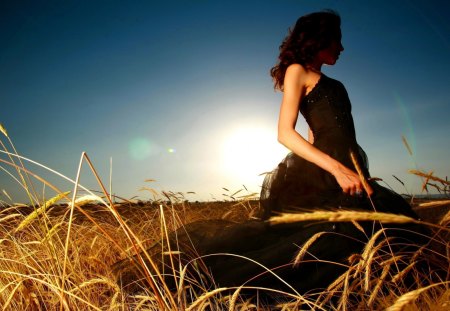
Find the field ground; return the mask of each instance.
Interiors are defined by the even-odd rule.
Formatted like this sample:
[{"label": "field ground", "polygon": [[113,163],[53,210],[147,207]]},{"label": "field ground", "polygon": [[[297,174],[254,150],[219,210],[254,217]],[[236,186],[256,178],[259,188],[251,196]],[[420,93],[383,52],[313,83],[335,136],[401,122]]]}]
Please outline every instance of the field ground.
[{"label": "field ground", "polygon": [[[164,236],[164,231],[170,232],[184,224],[199,220],[212,219],[225,219],[239,222],[250,218],[258,206],[258,200],[242,201],[206,202],[145,202],[116,204],[115,208],[129,231],[123,229],[109,208],[102,205],[88,204],[74,210],[73,217],[70,222],[70,210],[67,205],[54,205],[32,219],[25,221],[33,211],[33,207],[3,207],[0,211],[0,269],[2,273],[0,280],[0,304],[7,310],[104,310],[158,310],[163,309],[218,310],[226,309],[233,310],[294,310],[305,308],[305,302],[291,297],[277,306],[267,306],[249,298],[241,297],[236,289],[220,292],[208,289],[194,297],[187,285],[173,295],[161,289],[162,294],[157,295],[150,289],[138,295],[129,295],[117,285],[111,267],[114,263],[135,254],[137,245],[141,244],[141,249],[147,248]],[[378,288],[376,281],[370,291],[379,291],[377,297],[367,293],[350,293],[358,297],[356,305],[342,299],[331,309],[342,310],[367,310],[368,304],[372,310],[383,310],[405,294],[410,293],[409,300],[396,310],[449,310],[450,291],[448,282],[449,262],[449,203],[431,207],[420,207],[426,200],[415,200],[413,206],[423,221],[438,224],[446,214],[446,220],[437,231],[439,235],[439,250],[432,249],[443,270],[447,269],[446,280],[437,281],[433,286],[419,284],[416,289],[405,289],[390,295]],[[370,301],[363,301],[366,296]]]}]

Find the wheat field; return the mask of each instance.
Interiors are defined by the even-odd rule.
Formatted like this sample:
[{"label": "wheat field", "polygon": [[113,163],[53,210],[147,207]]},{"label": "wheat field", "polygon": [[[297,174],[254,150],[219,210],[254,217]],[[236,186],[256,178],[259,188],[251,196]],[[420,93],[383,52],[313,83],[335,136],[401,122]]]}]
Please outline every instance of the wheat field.
[{"label": "wheat field", "polygon": [[[172,264],[171,273],[177,276],[175,289],[166,283],[167,279],[146,251],[158,241],[164,241],[170,233],[186,224],[199,220],[222,219],[239,222],[252,218],[260,203],[254,194],[230,193],[225,201],[207,202],[187,202],[182,193],[159,192],[148,188],[154,195],[153,199],[143,202],[134,202],[111,196],[102,181],[98,179],[99,190],[95,192],[78,185],[79,175],[74,181],[74,190],[62,191],[28,168],[31,162],[19,156],[5,129],[0,128],[7,141],[1,143],[3,156],[0,160],[2,169],[15,179],[29,198],[30,204],[15,204],[13,200],[0,202],[0,305],[3,310],[392,310],[450,310],[450,241],[450,200],[426,202],[412,200],[425,225],[430,228],[431,242],[407,257],[382,252],[390,239],[383,239],[382,229],[368,240],[362,252],[349,257],[347,269],[323,292],[311,294],[267,288],[252,288],[240,287],[226,288],[200,285],[191,279],[182,265]],[[322,221],[345,221],[357,225],[361,220],[400,222],[414,221],[401,216],[377,213],[327,212],[285,215],[270,220],[274,222],[300,221],[304,219]],[[139,259],[129,264],[138,265],[147,286],[130,293],[121,285],[113,268],[115,263],[134,257]],[[448,182],[429,173],[414,172],[427,183],[432,181],[448,195]],[[300,247],[298,253],[293,255],[292,265],[300,265],[307,248],[320,236],[316,235]],[[46,199],[36,193],[44,186],[54,193]],[[95,175],[95,169],[86,154],[83,159]],[[418,263],[428,262],[428,270],[418,269]],[[177,249],[170,249],[170,258],[177,255]],[[275,295],[276,299],[269,301],[261,297]]]}]

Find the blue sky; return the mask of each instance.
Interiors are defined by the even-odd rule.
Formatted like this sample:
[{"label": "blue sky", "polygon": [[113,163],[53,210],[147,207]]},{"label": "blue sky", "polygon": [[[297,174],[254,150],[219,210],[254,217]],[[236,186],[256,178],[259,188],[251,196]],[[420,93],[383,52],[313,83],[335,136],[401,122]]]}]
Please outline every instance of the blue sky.
[{"label": "blue sky", "polygon": [[[138,190],[145,185],[160,190],[197,194],[186,194],[186,198],[206,200],[223,199],[224,187],[233,191],[246,187],[249,192],[258,192],[263,178],[258,175],[274,168],[286,152],[276,141],[276,125],[281,93],[274,91],[268,72],[277,60],[279,44],[299,16],[326,8],[334,9],[341,14],[344,50],[336,66],[323,68],[326,74],[343,82],[350,94],[359,144],[368,152],[371,175],[382,178],[398,192],[419,192],[421,180],[407,173],[409,169],[433,170],[440,177],[449,176],[450,90],[450,4],[446,1],[274,1],[94,1],[0,1],[0,100],[1,104],[0,123],[4,125],[20,154],[50,167],[71,178],[75,178],[81,152],[86,151],[105,183],[109,184],[110,160],[112,164],[113,193],[126,197],[151,198],[150,193]],[[9,175],[0,170],[0,187],[17,201],[24,200],[23,192]],[[66,191],[72,186],[28,163],[29,168]],[[98,189],[88,169],[83,169],[81,184]],[[403,134],[413,148],[413,156],[409,155],[401,140]],[[306,124],[301,119],[298,126],[299,133],[306,134]],[[398,176],[406,185],[406,189],[391,176]],[[39,193],[43,192],[42,186],[36,183]]]}]

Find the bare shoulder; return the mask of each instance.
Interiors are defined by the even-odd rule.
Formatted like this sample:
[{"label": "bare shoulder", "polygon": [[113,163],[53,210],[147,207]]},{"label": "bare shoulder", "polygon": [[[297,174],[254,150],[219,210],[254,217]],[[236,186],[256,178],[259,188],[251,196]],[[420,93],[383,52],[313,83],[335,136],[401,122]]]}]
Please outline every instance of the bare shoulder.
[{"label": "bare shoulder", "polygon": [[308,72],[303,65],[297,63],[289,65],[286,71],[286,76],[305,76],[307,73]]},{"label": "bare shoulder", "polygon": [[308,72],[305,68],[305,67],[300,64],[291,64],[287,69],[285,74],[285,78],[284,82],[285,88],[292,88],[299,89],[303,93],[305,88],[308,84]]},{"label": "bare shoulder", "polygon": [[285,85],[292,87],[299,88],[304,96],[305,95],[308,94],[315,86],[319,80],[321,75],[317,72],[306,68],[300,64],[292,64],[287,68],[285,76]]}]

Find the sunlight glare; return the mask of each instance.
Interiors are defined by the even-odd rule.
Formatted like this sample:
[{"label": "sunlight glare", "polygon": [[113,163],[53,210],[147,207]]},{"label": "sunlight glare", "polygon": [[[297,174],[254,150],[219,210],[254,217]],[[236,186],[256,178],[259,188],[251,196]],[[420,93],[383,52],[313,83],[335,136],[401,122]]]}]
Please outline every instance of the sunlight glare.
[{"label": "sunlight glare", "polygon": [[287,149],[277,142],[276,137],[276,131],[267,128],[262,126],[249,126],[234,128],[224,140],[223,147],[223,168],[226,174],[241,183],[254,183],[259,182],[260,185],[262,178],[260,174],[270,171],[276,167],[276,166],[287,153]]}]

